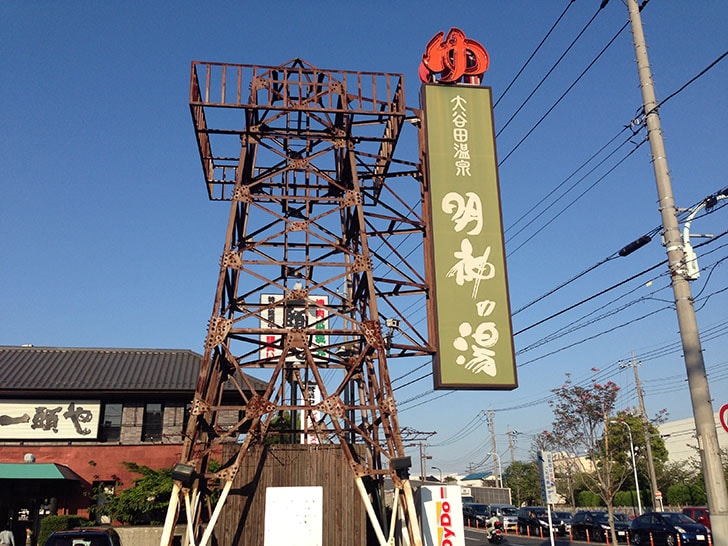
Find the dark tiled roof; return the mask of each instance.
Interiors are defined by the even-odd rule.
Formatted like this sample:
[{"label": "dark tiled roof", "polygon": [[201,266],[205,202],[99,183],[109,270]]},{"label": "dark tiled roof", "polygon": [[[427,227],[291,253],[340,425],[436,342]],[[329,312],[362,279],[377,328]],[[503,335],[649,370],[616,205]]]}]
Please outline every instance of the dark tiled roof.
[{"label": "dark tiled roof", "polygon": [[[90,391],[119,392],[162,391],[195,392],[202,356],[189,350],[85,348],[33,347],[18,347],[0,346],[0,392],[5,394],[26,392],[59,391]],[[263,382],[253,380],[253,384],[260,383],[264,389]]]}]

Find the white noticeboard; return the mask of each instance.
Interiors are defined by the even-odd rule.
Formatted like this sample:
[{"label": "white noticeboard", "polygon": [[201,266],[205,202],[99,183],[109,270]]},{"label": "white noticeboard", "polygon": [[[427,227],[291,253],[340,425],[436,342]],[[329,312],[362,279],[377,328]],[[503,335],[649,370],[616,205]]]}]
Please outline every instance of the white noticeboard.
[{"label": "white noticeboard", "polygon": [[322,546],[323,512],[323,488],[319,486],[310,487],[266,487],[264,546]]},{"label": "white noticeboard", "polygon": [[425,546],[465,546],[462,510],[461,489],[459,485],[454,486],[421,486],[420,491],[421,498],[420,515],[422,523],[423,539]]}]

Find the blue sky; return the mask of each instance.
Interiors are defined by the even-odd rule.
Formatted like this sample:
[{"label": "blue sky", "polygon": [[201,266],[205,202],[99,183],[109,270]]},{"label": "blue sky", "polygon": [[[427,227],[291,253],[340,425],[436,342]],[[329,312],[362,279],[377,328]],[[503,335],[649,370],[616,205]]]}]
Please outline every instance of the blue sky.
[{"label": "blue sky", "polygon": [[[417,68],[425,45],[435,33],[457,27],[487,47],[492,63],[483,83],[493,89],[506,243],[520,387],[513,392],[433,392],[430,378],[414,381],[424,369],[396,382],[401,426],[438,433],[429,439],[430,463],[447,473],[490,468],[490,437],[482,412],[493,409],[499,453],[505,465],[510,460],[506,431],[517,431],[516,458],[527,458],[532,435],[550,426],[552,418],[546,399],[570,372],[577,382],[611,379],[624,388],[619,407],[636,406],[633,370],[617,365],[636,355],[650,415],[665,407],[674,420],[692,415],[665,264],[630,282],[621,282],[666,260],[658,237],[633,255],[608,261],[547,297],[542,296],[661,224],[648,144],[637,147],[646,134],[623,129],[640,113],[641,97],[631,36],[625,4],[611,0],[534,93],[536,87],[596,12],[599,1],[575,1],[514,84],[505,90],[570,2],[503,0],[470,2],[277,2],[274,15],[266,2],[0,2],[0,30],[2,183],[0,187],[0,345],[183,348],[201,351],[211,310],[228,206],[207,200],[187,103],[191,60],[279,66],[296,56],[324,69],[404,73],[408,105],[418,106]],[[642,13],[658,99],[669,98],[660,111],[676,203],[685,209],[727,186],[728,61],[720,62],[688,86],[679,90],[727,50],[728,4],[717,0],[686,2],[652,0]],[[728,400],[726,333],[726,241],[723,237],[698,249],[703,276],[692,284],[715,410]],[[720,209],[693,222],[693,233],[724,233],[728,211]],[[585,299],[590,301],[537,326],[541,320]],[[412,369],[394,361],[391,374],[396,380]],[[621,286],[596,299],[591,297],[617,283]],[[410,448],[418,472],[419,450]]]}]

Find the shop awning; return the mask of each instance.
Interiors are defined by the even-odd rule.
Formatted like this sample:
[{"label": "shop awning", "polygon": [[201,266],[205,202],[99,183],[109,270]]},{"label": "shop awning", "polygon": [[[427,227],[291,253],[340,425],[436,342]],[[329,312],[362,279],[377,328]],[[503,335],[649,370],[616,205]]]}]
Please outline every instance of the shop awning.
[{"label": "shop awning", "polygon": [[70,480],[81,481],[80,477],[66,466],[54,463],[0,463],[0,480],[24,479],[49,480]]}]

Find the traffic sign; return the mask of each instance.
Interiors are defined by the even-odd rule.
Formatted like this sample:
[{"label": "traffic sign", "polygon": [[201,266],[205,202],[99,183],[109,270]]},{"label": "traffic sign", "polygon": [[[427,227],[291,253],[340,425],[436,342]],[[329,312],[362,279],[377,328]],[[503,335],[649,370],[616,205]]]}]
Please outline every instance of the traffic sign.
[{"label": "traffic sign", "polygon": [[720,422],[725,431],[728,432],[728,403],[726,403],[720,408],[719,415]]}]

